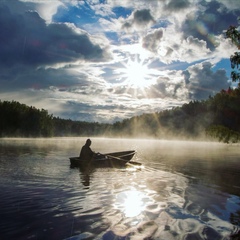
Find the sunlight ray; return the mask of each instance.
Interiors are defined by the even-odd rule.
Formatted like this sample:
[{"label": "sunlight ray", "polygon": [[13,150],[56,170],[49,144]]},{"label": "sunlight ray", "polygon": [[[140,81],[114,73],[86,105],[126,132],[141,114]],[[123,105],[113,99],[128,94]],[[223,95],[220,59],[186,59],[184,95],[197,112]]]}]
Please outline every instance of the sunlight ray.
[{"label": "sunlight ray", "polygon": [[123,67],[116,70],[116,72],[120,74],[122,80],[123,80],[122,84],[125,85],[129,86],[129,88],[140,89],[145,90],[143,89],[147,88],[154,83],[154,77],[151,69],[149,69],[149,63],[145,60],[141,60],[140,61],[139,56],[135,55],[135,56],[122,63]]}]

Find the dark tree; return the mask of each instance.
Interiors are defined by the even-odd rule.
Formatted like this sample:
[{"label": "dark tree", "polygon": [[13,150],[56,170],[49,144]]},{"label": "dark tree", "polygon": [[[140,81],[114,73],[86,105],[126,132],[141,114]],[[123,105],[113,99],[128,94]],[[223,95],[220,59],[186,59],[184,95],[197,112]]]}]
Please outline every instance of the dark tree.
[{"label": "dark tree", "polygon": [[[231,66],[233,70],[231,73],[231,77],[234,82],[235,82],[240,80],[240,52],[238,51],[231,55],[230,59],[231,63]],[[240,50],[240,32],[238,31],[236,26],[230,26],[227,31],[226,33],[226,37],[230,39],[231,39],[232,43]],[[240,18],[239,19],[240,21]]]}]

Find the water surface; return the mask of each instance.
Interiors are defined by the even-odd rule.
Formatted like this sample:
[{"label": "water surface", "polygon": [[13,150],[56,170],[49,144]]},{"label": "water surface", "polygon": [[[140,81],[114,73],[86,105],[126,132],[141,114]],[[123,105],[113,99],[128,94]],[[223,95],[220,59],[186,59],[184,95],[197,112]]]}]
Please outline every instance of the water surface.
[{"label": "water surface", "polygon": [[69,157],[78,155],[81,147],[87,139],[79,138],[55,138],[51,139],[0,139],[0,210],[0,239],[164,239],[239,239],[240,221],[240,169],[239,146],[214,143],[184,142],[153,140],[146,140],[106,139],[100,138],[92,139],[92,149],[100,153],[135,149],[137,153],[133,160],[143,163],[143,168],[130,167],[121,169],[103,168],[92,169],[84,172],[77,168],[70,168]]}]

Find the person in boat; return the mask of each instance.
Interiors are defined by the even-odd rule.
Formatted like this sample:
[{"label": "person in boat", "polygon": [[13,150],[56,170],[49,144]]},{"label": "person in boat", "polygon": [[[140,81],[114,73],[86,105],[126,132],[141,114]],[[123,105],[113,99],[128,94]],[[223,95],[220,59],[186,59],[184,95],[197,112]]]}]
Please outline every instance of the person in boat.
[{"label": "person in boat", "polygon": [[91,145],[91,140],[89,139],[87,139],[85,144],[81,149],[79,157],[80,159],[85,160],[87,161],[92,160],[95,155],[95,151],[94,153],[90,147]]}]

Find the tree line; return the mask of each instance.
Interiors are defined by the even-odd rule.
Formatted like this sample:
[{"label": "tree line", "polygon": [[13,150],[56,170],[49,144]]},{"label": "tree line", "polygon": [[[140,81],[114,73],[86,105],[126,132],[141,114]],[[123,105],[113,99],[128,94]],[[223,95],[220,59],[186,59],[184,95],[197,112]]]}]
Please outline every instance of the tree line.
[{"label": "tree line", "polygon": [[148,114],[144,114],[110,124],[104,123],[80,121],[76,121],[64,119],[50,115],[47,110],[41,109],[37,109],[15,101],[0,101],[0,111],[1,115],[0,128],[0,137],[42,137],[65,136],[97,136],[120,137],[142,137],[167,138],[207,139],[216,139],[227,143],[240,141],[240,86],[234,89],[230,88],[226,90],[223,90],[214,96],[210,96],[207,100],[197,101],[192,101],[181,106],[159,112]]},{"label": "tree line", "polygon": [[212,97],[210,96],[207,100],[197,101],[192,101],[179,107],[176,107],[172,109],[150,114],[144,114],[140,116],[136,116],[113,124],[113,133],[119,136],[129,136],[142,137],[149,136],[158,138],[199,139],[215,139],[227,143],[233,142],[234,143],[240,141],[240,86],[234,89],[223,90]]},{"label": "tree line", "polygon": [[96,136],[104,134],[104,130],[108,128],[109,124],[101,124],[97,122],[93,123],[82,121],[74,121],[70,119],[62,119],[49,114],[47,110],[41,109],[41,110],[31,106],[30,107],[24,104],[22,104],[16,101],[0,101],[0,112],[1,116],[0,123],[0,137],[42,137],[65,136],[83,136],[92,135]]},{"label": "tree line", "polygon": [[49,115],[47,111],[43,109],[41,110],[37,109],[34,107],[30,107],[24,104],[14,101],[11,102],[7,101],[0,101],[0,112],[1,116],[0,123],[0,137],[12,137],[16,136],[25,137],[33,137],[44,136],[44,137],[53,135],[53,119],[52,115]]}]

